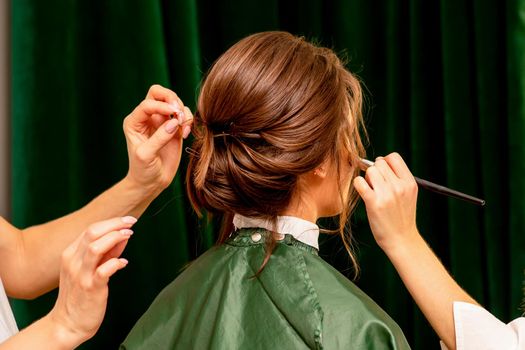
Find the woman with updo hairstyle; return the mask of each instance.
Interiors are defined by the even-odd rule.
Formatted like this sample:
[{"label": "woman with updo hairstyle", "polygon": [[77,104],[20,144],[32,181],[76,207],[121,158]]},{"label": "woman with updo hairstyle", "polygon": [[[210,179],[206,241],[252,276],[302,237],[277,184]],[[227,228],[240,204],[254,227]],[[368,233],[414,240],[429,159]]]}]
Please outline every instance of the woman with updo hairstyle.
[{"label": "woman with updo hairstyle", "polygon": [[285,32],[263,32],[244,38],[229,49],[215,62],[202,84],[194,124],[194,137],[186,179],[188,195],[195,210],[221,216],[223,221],[216,245],[192,263],[168,286],[162,291],[125,340],[121,349],[409,349],[405,337],[395,322],[361,290],[318,256],[319,218],[339,216],[341,236],[357,274],[359,269],[352,250],[351,237],[344,227],[359,197],[350,182],[359,172],[359,159],[365,155],[360,133],[363,123],[361,114],[362,96],[359,82],[331,50],[317,46]]}]

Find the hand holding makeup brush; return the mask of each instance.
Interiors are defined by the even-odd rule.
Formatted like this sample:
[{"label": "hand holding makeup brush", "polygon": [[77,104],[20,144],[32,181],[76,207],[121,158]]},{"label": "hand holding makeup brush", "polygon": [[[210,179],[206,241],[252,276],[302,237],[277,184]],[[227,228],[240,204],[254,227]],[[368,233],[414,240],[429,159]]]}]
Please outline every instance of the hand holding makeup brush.
[{"label": "hand holding makeup brush", "polygon": [[354,186],[365,203],[370,225],[375,238],[380,247],[384,250],[402,243],[402,241],[411,239],[415,236],[419,236],[416,226],[416,207],[418,188],[416,181],[400,155],[395,152],[383,158],[377,158],[375,164],[367,169],[365,177],[358,176],[354,180]]}]

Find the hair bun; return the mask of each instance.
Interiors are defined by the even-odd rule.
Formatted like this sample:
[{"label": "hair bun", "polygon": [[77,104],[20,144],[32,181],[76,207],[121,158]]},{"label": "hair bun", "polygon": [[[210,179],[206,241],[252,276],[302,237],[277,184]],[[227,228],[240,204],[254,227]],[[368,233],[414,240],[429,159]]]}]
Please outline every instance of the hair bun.
[{"label": "hair bun", "polygon": [[331,50],[317,47],[286,32],[264,32],[247,37],[230,48],[215,62],[202,84],[196,115],[193,150],[199,155],[191,155],[187,175],[187,190],[192,204],[198,213],[203,208],[213,213],[237,213],[247,216],[274,218],[284,212],[297,188],[299,176],[316,168],[329,157],[337,160],[342,152],[356,158],[364,151],[359,134],[359,128],[362,123],[360,112],[361,106],[361,90],[358,80],[344,68],[343,64]]}]

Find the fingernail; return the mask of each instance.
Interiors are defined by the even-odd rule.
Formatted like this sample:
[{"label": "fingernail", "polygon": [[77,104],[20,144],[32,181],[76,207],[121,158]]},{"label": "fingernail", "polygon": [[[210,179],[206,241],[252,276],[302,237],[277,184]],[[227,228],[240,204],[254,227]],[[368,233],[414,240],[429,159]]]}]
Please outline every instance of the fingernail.
[{"label": "fingernail", "polygon": [[127,236],[131,236],[133,233],[133,231],[129,229],[123,229],[119,231],[121,232],[120,233],[123,235]]},{"label": "fingernail", "polygon": [[172,119],[165,125],[165,129],[167,133],[171,134],[172,133],[178,128],[179,124],[179,123],[177,119]]},{"label": "fingernail", "polygon": [[171,106],[173,111],[178,115],[183,115],[183,113],[181,109],[178,104],[179,103],[174,102],[171,102],[170,105]]},{"label": "fingernail", "polygon": [[119,258],[119,261],[125,265],[127,265],[129,262],[127,259],[123,258]]},{"label": "fingernail", "polygon": [[133,224],[137,222],[137,219],[131,216],[126,216],[121,218],[122,222],[129,224]]},{"label": "fingernail", "polygon": [[189,126],[185,126],[184,129],[183,134],[183,138],[186,139],[190,133],[191,131],[191,127]]}]

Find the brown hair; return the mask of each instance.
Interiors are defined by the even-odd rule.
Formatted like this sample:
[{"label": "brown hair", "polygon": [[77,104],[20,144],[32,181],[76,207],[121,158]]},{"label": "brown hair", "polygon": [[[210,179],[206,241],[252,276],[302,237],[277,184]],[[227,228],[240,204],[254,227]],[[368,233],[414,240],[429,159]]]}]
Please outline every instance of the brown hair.
[{"label": "brown hair", "polygon": [[[287,208],[297,188],[299,176],[317,168],[329,157],[335,162],[339,179],[340,157],[344,154],[353,165],[354,177],[358,172],[359,157],[365,156],[360,134],[363,124],[361,112],[362,96],[359,82],[330,49],[318,47],[286,32],[263,32],[244,38],[229,49],[216,61],[202,84],[194,124],[194,141],[187,174],[187,190],[191,203],[200,216],[202,207],[209,212],[224,215],[218,243],[223,243],[231,233],[233,213],[274,221]],[[340,190],[342,199],[344,191],[349,191],[349,201],[341,214],[339,231],[357,273],[358,267],[352,248],[350,233],[345,233],[346,222],[357,202],[358,196],[353,188]],[[272,236],[267,246],[267,254],[262,267],[266,264],[276,243]]]}]

